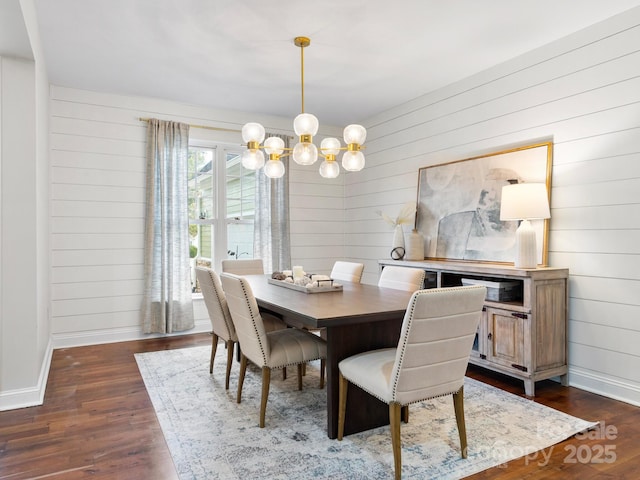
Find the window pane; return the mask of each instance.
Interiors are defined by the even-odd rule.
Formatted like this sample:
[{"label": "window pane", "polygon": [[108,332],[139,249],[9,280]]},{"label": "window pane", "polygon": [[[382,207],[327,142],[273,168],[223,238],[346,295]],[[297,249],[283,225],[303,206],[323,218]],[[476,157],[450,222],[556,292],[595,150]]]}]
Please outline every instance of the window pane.
[{"label": "window pane", "polygon": [[253,220],[254,216],[255,202],[253,197],[249,198],[243,198],[242,203],[242,218],[245,220]]},{"label": "window pane", "polygon": [[189,229],[191,242],[190,245],[190,257],[192,289],[193,293],[201,293],[200,287],[197,283],[197,278],[195,272],[195,266],[203,266],[211,268],[212,264],[214,240],[214,229],[213,225],[190,225]]},{"label": "window pane", "polygon": [[189,182],[188,185],[188,196],[189,218],[192,219],[199,218],[203,219],[208,218],[215,218],[215,193],[214,158],[215,149],[194,148],[190,148],[189,152],[188,165]]},{"label": "window pane", "polygon": [[227,218],[236,219],[234,218],[241,219],[241,199],[229,198],[227,200]]},{"label": "window pane", "polygon": [[247,224],[230,224],[227,225],[228,249],[228,255],[232,258],[253,258],[253,223]]}]

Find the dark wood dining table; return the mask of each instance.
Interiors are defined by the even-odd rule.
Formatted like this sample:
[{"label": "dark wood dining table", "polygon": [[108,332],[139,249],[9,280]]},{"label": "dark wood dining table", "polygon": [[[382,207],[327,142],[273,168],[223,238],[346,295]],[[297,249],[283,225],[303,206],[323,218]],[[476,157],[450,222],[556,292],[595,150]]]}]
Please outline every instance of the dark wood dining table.
[{"label": "dark wood dining table", "polygon": [[[330,438],[337,438],[338,416],[338,362],[354,354],[381,348],[397,346],[403,318],[412,293],[373,285],[340,282],[343,286],[343,290],[319,293],[305,293],[269,283],[270,275],[246,275],[260,308],[275,313],[291,326],[315,329],[324,328],[323,336],[327,342],[326,378],[327,382],[327,433]],[[389,423],[388,409],[387,405],[350,384],[348,392],[347,410],[345,420],[345,435],[367,430]]]}]

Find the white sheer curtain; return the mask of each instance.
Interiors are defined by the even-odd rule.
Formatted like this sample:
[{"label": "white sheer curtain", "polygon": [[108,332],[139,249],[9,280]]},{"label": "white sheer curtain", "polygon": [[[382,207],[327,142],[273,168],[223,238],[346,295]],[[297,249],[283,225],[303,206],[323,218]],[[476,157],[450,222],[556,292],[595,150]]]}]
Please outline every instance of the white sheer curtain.
[{"label": "white sheer curtain", "polygon": [[141,308],[143,333],[168,333],[194,328],[189,259],[188,215],[187,200],[187,166],[189,125],[181,123],[152,119],[148,121],[147,138],[146,205],[144,267],[144,289],[142,309]]},{"label": "white sheer curtain", "polygon": [[[268,177],[261,171],[256,172],[256,207],[254,229],[254,258],[262,258],[266,272],[280,271],[291,268],[289,216],[289,166],[288,157],[284,157],[285,175],[278,179],[272,179]],[[267,133],[266,137],[275,136],[283,139],[288,149],[290,142],[290,137],[282,135]]]}]

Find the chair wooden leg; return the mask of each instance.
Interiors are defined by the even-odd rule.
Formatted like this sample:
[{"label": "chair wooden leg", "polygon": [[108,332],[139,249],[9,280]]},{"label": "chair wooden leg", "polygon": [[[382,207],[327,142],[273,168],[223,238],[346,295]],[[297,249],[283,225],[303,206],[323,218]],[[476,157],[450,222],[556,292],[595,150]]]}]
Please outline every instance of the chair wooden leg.
[{"label": "chair wooden leg", "polygon": [[302,390],[302,385],[303,367],[304,363],[301,363],[297,365],[297,374],[298,386],[298,390]]},{"label": "chair wooden leg", "polygon": [[225,389],[228,390],[229,388],[229,384],[232,362],[233,364],[233,354],[235,342],[231,340],[226,341],[227,351],[227,364],[226,368]]},{"label": "chair wooden leg", "polygon": [[269,393],[270,381],[270,377],[271,371],[269,367],[262,367],[262,392],[260,410],[260,420],[259,424],[260,428],[264,428],[265,424],[265,415],[267,402]]},{"label": "chair wooden leg", "polygon": [[320,370],[320,384],[319,388],[322,389],[324,388],[325,380],[325,375],[326,361],[325,359],[321,359]]},{"label": "chair wooden leg", "polygon": [[402,471],[401,456],[401,445],[400,432],[401,412],[402,408],[400,404],[396,403],[390,403],[389,406],[390,427],[394,462],[395,479],[400,480]]},{"label": "chair wooden leg", "polygon": [[247,357],[241,354],[241,360],[240,371],[237,390],[237,403],[241,403],[242,388],[247,367]]},{"label": "chair wooden leg", "polygon": [[282,379],[283,381],[287,379],[287,371],[286,367],[283,367],[282,372],[283,376],[282,374]]},{"label": "chair wooden leg", "polygon": [[404,423],[408,423],[409,421],[409,409],[408,405],[406,405],[402,407],[402,420]]},{"label": "chair wooden leg", "polygon": [[305,362],[303,365],[302,363],[302,374],[306,376],[306,368],[307,366]]},{"label": "chair wooden leg", "polygon": [[214,359],[216,354],[219,336],[214,333],[212,333],[212,345],[210,361],[210,373],[211,375],[213,371]]},{"label": "chair wooden leg", "polygon": [[464,414],[463,389],[462,386],[459,391],[453,394],[453,399],[456,421],[459,433],[461,449],[461,454],[462,458],[467,458],[467,439]]},{"label": "chair wooden leg", "polygon": [[339,375],[339,392],[338,415],[338,426],[337,439],[340,441],[343,437],[345,420],[346,408],[348,381],[340,372]]}]

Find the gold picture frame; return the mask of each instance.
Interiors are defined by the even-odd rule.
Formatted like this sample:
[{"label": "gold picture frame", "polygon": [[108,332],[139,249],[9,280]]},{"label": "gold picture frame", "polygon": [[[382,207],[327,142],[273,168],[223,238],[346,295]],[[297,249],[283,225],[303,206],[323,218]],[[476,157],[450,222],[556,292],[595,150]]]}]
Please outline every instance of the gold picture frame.
[{"label": "gold picture frame", "polygon": [[[500,263],[512,263],[515,256],[515,231],[519,224],[515,221],[500,221],[500,201],[502,186],[512,183],[545,183],[550,202],[553,142],[543,142],[514,148],[419,169],[416,222],[416,228],[429,240],[425,255],[426,259]],[[548,264],[548,248],[549,220],[533,220],[532,225],[536,231],[538,255],[538,264],[543,266]]]}]

